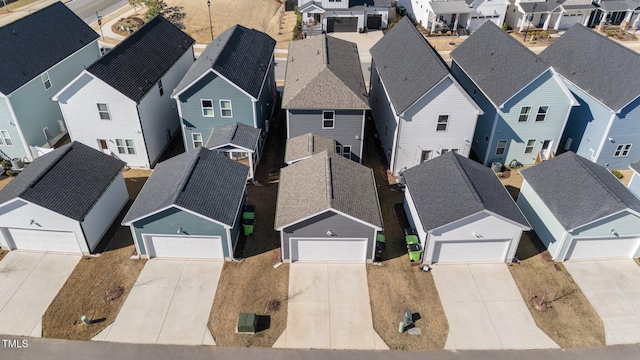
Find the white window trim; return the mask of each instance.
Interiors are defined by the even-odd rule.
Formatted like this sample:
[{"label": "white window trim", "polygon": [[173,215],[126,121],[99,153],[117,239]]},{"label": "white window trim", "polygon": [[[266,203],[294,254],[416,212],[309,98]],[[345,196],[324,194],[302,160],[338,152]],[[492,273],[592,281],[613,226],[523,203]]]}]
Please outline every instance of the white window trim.
[{"label": "white window trim", "polygon": [[[508,144],[508,140],[506,139],[499,139],[496,144],[495,155],[497,155],[501,156],[505,154],[506,153],[506,149]],[[503,141],[505,142],[505,145],[503,149],[503,153],[501,154],[498,153],[498,149],[500,149],[499,144],[499,143]]]},{"label": "white window trim", "polygon": [[[322,120],[321,118],[322,124],[322,129],[334,129],[335,127],[335,111],[322,111]],[[325,119],[324,114],[326,113],[331,113],[333,114],[332,125],[331,127],[325,127]]]},{"label": "white window trim", "polygon": [[[230,100],[220,99],[219,102],[219,106],[220,116],[223,118],[233,118],[232,101]],[[228,101],[230,106],[228,109],[225,108],[223,109],[222,102],[225,102],[223,101]],[[224,116],[223,114],[223,110],[229,110],[230,112],[231,110],[231,115],[229,116]]]},{"label": "white window trim", "polygon": [[[341,153],[340,155],[351,160],[352,153],[351,148],[352,150],[352,146],[350,145],[342,145],[341,148]],[[345,147],[348,147],[349,149],[349,157],[345,156]]]},{"label": "white window trim", "polygon": [[[517,122],[520,123],[528,122],[531,115],[532,110],[532,106],[521,106],[520,110],[518,114]],[[526,120],[522,121],[520,121],[520,117],[524,115],[522,112],[523,108],[529,108],[529,112],[525,115],[527,116]]]},{"label": "white window trim", "polygon": [[[41,80],[42,80],[45,91],[48,91],[51,87],[52,89],[52,82],[50,77],[48,73],[48,70],[41,75]],[[49,83],[49,87],[46,86],[46,82],[48,81]]]},{"label": "white window trim", "polygon": [[[3,130],[5,129],[1,130],[0,131],[0,146],[8,146],[13,147],[15,143],[14,142],[8,130]],[[7,144],[7,140],[8,138],[11,142],[11,145]],[[8,136],[5,136],[5,132],[6,134]]]},{"label": "white window trim", "polygon": [[[537,139],[528,139],[526,143],[525,144],[524,154],[530,154],[534,153],[537,142]],[[529,141],[533,141],[533,145],[534,144],[531,148],[532,148],[531,152],[527,152],[527,148],[530,147],[527,145]]]},{"label": "white window trim", "polygon": [[[200,99],[201,107],[201,112],[203,117],[211,117],[211,118],[215,117],[215,114],[214,103],[212,99]],[[205,112],[205,107],[203,103],[203,101],[207,101],[211,102],[211,115],[206,115]],[[209,109],[207,106],[206,109]]]},{"label": "white window trim", "polygon": [[[116,147],[117,151],[119,155],[137,155],[136,149],[135,146],[135,142],[131,139],[115,139]],[[133,144],[130,146],[128,145],[127,141],[129,141]],[[129,150],[131,148],[133,151],[133,153],[130,153]],[[122,150],[124,152],[121,152],[121,148]]]},{"label": "white window trim", "polygon": [[[534,122],[538,123],[542,123],[546,122],[546,117],[548,116],[550,108],[550,106],[546,105],[541,105],[543,106],[538,106],[538,109],[536,113],[536,118],[535,116]],[[540,113],[540,111],[539,113],[541,107],[546,107],[547,109],[545,114],[544,115],[544,119],[540,121],[537,120],[537,118]]]},{"label": "white window trim", "polygon": [[192,143],[194,149],[195,149],[199,148],[195,146],[196,142],[196,139],[195,139],[194,135],[198,135],[200,136],[200,140],[198,141],[197,142],[201,143],[201,146],[199,147],[204,147],[204,143],[203,141],[202,134],[200,133],[191,133]]},{"label": "white window trim", "polygon": [[[98,112],[99,118],[101,121],[112,121],[112,117],[110,113],[110,109],[108,103],[96,103],[97,108]],[[108,119],[104,119],[99,115],[103,113],[105,113],[107,114],[109,118]],[[100,110],[99,104],[100,105],[105,105],[106,109],[107,109],[106,111]]]},{"label": "white window trim", "polygon": [[[448,130],[448,125],[451,117],[447,114],[440,114],[442,115],[438,115],[436,126],[436,132],[447,132]],[[446,122],[442,123],[439,121],[441,116],[442,117],[445,116],[447,117]],[[439,130],[438,128],[440,124],[444,124],[445,125],[445,129],[443,130]]]}]

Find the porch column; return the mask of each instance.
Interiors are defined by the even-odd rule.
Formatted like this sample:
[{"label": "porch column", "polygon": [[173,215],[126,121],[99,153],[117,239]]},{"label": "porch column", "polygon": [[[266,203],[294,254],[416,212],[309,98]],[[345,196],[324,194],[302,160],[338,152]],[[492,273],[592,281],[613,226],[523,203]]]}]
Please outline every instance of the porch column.
[{"label": "porch column", "polygon": [[436,13],[435,12],[431,18],[430,16],[431,22],[431,33],[433,34],[435,32],[436,28],[436,22],[438,18]]},{"label": "porch column", "polygon": [[585,14],[585,16],[584,20],[582,24],[583,25],[586,27],[587,27],[592,13],[593,11],[592,9],[592,11]]},{"label": "porch column", "polygon": [[523,15],[519,30],[519,32],[522,32],[524,29],[525,23],[527,19],[527,15],[525,12],[524,15]]},{"label": "porch column", "polygon": [[639,21],[640,19],[640,13],[636,13],[637,16],[635,18],[631,27],[632,30],[637,30]]},{"label": "porch column", "polygon": [[249,160],[250,174],[251,178],[255,181],[255,176],[253,163],[253,159],[254,153],[250,153],[250,152],[246,154],[248,154]]},{"label": "porch column", "polygon": [[558,29],[560,25],[560,21],[561,23],[563,13],[559,13],[555,23],[554,25],[554,29],[557,30],[558,30]]},{"label": "porch column", "polygon": [[603,15],[601,20],[597,28],[598,31],[602,31],[604,29],[607,16],[607,12],[605,11],[603,11]]},{"label": "porch column", "polygon": [[[552,14],[547,14],[547,18],[546,18],[544,23],[543,26],[543,30],[548,30],[549,25],[551,18],[553,14],[551,13]],[[561,16],[560,17],[561,19]]]},{"label": "porch column", "polygon": [[633,11],[627,11],[627,12],[624,19],[621,23],[620,27],[622,28],[620,29],[626,30],[629,28],[629,24],[630,24],[633,13]]},{"label": "porch column", "polygon": [[456,14],[456,17],[453,25],[453,29],[452,32],[455,33],[457,32],[458,22],[460,14]]}]

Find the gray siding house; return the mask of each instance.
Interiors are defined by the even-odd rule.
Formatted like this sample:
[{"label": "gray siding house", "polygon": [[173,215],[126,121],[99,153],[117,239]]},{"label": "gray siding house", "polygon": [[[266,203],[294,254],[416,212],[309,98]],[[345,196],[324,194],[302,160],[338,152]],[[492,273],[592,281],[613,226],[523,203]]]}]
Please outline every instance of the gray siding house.
[{"label": "gray siding house", "polygon": [[609,258],[631,258],[640,256],[640,200],[605,168],[571,152],[567,152],[521,172],[524,180],[517,203],[523,213],[554,259],[558,261]]},{"label": "gray siding house", "polygon": [[363,146],[365,114],[369,108],[366,90],[356,44],[332,37],[321,35],[290,43],[289,47],[285,86],[282,101],[282,108],[286,109],[287,131],[287,139],[312,132],[333,139],[337,142],[336,152],[357,162],[361,162]]},{"label": "gray siding house", "polygon": [[235,25],[225,31],[208,45],[183,78],[173,92],[172,97],[176,102],[180,116],[186,150],[193,149],[204,145],[215,127],[237,122],[268,132],[270,120],[275,107],[276,93],[274,66],[274,56],[275,40],[265,33],[238,25]]},{"label": "gray siding house", "polygon": [[51,147],[67,133],[62,114],[56,102],[50,98],[99,57],[98,34],[79,18],[63,3],[56,2],[51,5],[0,28],[0,108],[0,156],[4,158],[23,158],[30,161],[36,156],[30,147]]},{"label": "gray siding house", "polygon": [[[562,147],[610,169],[625,169],[640,159],[640,87],[638,83],[640,76],[640,54],[581,25],[575,25],[538,56],[554,67],[579,102],[579,106],[572,108],[561,142]],[[604,64],[602,54],[606,54],[606,61]],[[600,50],[594,52],[594,47]]]},{"label": "gray siding house", "polygon": [[447,152],[454,152],[468,158],[478,115],[483,113],[451,74],[448,67],[436,51],[417,30],[406,16],[401,20],[379,41],[371,48],[372,62],[370,95],[369,102],[379,138],[385,151],[391,173],[395,175],[402,171]]},{"label": "gray siding house", "polygon": [[241,211],[246,202],[246,181],[249,168],[220,154],[205,148],[200,148],[177,156],[158,164],[123,220],[122,225],[129,226],[139,255],[148,258],[158,257],[175,258],[232,259],[241,229]]},{"label": "gray siding house", "polygon": [[483,164],[488,165],[497,162],[507,165],[531,164],[551,158],[556,152],[570,112],[578,103],[552,67],[501,29],[491,22],[485,22],[474,34],[451,53],[452,61],[451,71],[462,86],[476,103],[483,109],[484,115],[479,116],[471,148]]},{"label": "gray siding house", "polygon": [[337,154],[325,151],[281,169],[275,223],[275,228],[281,235],[282,260],[286,262],[306,261],[327,262],[372,262],[375,254],[375,243],[377,234],[383,227],[373,170],[348,160]]}]

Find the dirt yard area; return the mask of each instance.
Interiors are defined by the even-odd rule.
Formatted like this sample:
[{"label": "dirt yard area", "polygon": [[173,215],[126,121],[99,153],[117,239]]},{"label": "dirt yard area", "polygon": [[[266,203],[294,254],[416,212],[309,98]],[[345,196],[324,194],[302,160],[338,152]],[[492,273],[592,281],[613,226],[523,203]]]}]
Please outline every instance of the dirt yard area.
[{"label": "dirt yard area", "polygon": [[[374,146],[374,125],[369,121],[366,126],[364,160],[363,164],[374,169],[384,224],[384,233],[386,237],[387,249],[383,256],[382,266],[368,265],[367,270],[372,316],[375,329],[391,350],[443,350],[449,328],[432,275],[422,272],[419,266],[412,266],[408,257],[401,227],[396,218],[393,208],[394,203],[402,202],[404,194],[395,186],[388,185],[386,179],[386,163],[380,146]],[[421,329],[421,335],[399,334],[398,325],[403,319],[403,315],[406,310],[420,314],[420,320],[416,320],[416,327]]]},{"label": "dirt yard area", "polygon": [[[150,174],[150,170],[131,169],[124,171],[125,180],[130,196],[130,200],[96,249],[96,253],[101,253],[99,257],[83,257],[43,316],[43,337],[79,340],[89,340],[113,322],[144,265],[146,260],[130,260],[130,256],[134,254],[135,249],[129,228],[120,225],[121,221]],[[84,326],[80,321],[81,315],[86,315],[92,323]],[[113,297],[114,293],[118,298],[107,301],[108,291]]]},{"label": "dirt yard area", "polygon": [[8,183],[14,179],[14,177],[12,176],[8,176],[4,174],[0,175],[0,190],[4,188]]}]

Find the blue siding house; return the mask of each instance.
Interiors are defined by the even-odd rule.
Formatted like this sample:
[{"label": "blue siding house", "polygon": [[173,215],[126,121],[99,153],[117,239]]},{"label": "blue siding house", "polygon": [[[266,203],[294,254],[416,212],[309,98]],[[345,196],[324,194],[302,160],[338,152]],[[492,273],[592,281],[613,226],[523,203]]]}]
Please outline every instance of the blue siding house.
[{"label": "blue siding house", "polygon": [[98,34],[72,12],[67,6],[60,2],[56,2],[51,5],[0,28],[0,108],[0,156],[4,158],[22,158],[30,161],[36,156],[30,147],[51,147],[67,133],[66,127],[58,104],[50,98],[99,57]]},{"label": "blue siding house", "polygon": [[177,156],[158,164],[123,220],[123,225],[130,227],[138,254],[144,257],[220,259],[231,259],[240,233],[242,209],[246,203],[246,180],[250,168],[216,152],[203,147]]},{"label": "blue siding house", "polygon": [[555,68],[580,104],[572,110],[561,142],[562,147],[610,169],[625,169],[640,159],[640,87],[638,83],[640,76],[640,54],[581,25],[575,25],[540,54],[541,58]]},{"label": "blue siding house", "polygon": [[577,101],[552,67],[491,22],[486,22],[474,34],[451,53],[453,61],[451,68],[452,72],[460,84],[484,112],[478,119],[471,148],[483,164],[488,165],[497,162],[507,165],[531,164],[551,158],[555,153],[572,107],[578,105]]},{"label": "blue siding house", "polygon": [[208,45],[183,78],[173,92],[172,97],[176,100],[180,116],[186,150],[197,148],[203,146],[215,127],[236,122],[248,125],[268,132],[269,122],[274,110],[276,95],[276,89],[274,67],[274,56],[275,40],[265,33],[239,25],[235,25],[225,31]]}]

